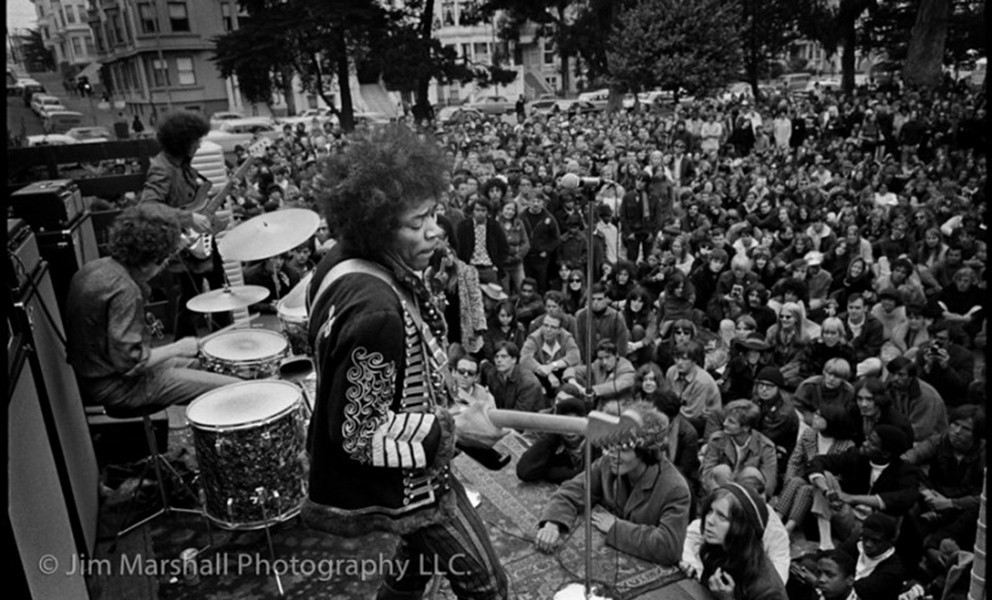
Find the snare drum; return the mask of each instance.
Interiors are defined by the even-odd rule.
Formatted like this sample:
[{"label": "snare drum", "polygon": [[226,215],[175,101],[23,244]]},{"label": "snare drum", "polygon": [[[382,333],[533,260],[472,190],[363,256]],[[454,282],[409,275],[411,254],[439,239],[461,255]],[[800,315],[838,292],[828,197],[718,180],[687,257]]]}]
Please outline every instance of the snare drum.
[{"label": "snare drum", "polygon": [[207,370],[244,379],[263,379],[277,376],[280,362],[288,355],[289,345],[286,339],[280,333],[259,329],[242,329],[222,332],[204,341],[201,347],[201,362]]},{"label": "snare drum", "polygon": [[234,383],[201,395],[188,406],[186,415],[191,428],[204,491],[206,515],[223,527],[230,529],[256,529],[291,518],[297,514],[307,492],[305,441],[305,421],[302,411],[302,400],[299,388],[291,383],[277,380]]},{"label": "snare drum", "polygon": [[313,270],[303,277],[291,291],[277,303],[277,313],[284,334],[289,342],[291,351],[295,355],[311,356],[311,349],[308,337],[308,316],[305,302],[306,298],[306,291],[313,276]]}]

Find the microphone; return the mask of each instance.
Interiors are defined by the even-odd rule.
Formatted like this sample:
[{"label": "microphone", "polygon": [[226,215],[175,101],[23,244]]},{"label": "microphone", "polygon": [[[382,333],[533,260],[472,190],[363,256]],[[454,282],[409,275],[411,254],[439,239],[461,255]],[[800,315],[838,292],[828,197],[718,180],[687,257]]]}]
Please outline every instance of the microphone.
[{"label": "microphone", "polygon": [[573,173],[567,173],[560,178],[560,185],[566,189],[575,189],[581,187],[587,187],[598,188],[604,185],[616,185],[614,181],[600,177],[581,177]]}]

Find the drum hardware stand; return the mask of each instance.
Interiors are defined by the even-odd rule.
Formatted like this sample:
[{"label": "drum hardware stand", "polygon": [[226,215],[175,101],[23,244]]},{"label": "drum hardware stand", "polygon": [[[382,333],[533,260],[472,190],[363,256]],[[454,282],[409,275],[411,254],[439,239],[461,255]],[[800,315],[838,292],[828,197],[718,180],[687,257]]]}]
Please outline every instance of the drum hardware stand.
[{"label": "drum hardware stand", "polygon": [[146,438],[151,454],[147,459],[140,478],[138,487],[134,490],[126,508],[123,522],[126,522],[134,502],[140,489],[140,482],[145,480],[151,467],[154,471],[162,506],[158,511],[119,531],[116,536],[117,539],[139,527],[149,523],[161,516],[175,512],[197,515],[206,521],[208,528],[208,548],[213,545],[213,528],[203,509],[193,509],[174,507],[170,505],[166,491],[163,476],[166,472],[174,479],[189,496],[199,503],[199,495],[193,491],[178,472],[158,450],[158,446],[150,416],[146,415],[142,417]]}]

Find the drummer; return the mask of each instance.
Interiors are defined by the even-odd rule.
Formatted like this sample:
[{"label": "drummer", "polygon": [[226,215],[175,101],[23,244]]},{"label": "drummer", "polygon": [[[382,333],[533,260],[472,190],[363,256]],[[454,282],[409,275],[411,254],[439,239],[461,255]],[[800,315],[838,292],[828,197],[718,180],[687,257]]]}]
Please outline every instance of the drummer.
[{"label": "drummer", "polygon": [[110,233],[109,256],[87,262],[72,278],[66,304],[66,327],[68,360],[74,367],[85,403],[105,405],[108,415],[120,418],[143,415],[176,403],[187,403],[209,390],[240,381],[236,378],[195,369],[200,342],[194,337],[186,337],[164,346],[150,347],[151,334],[162,325],[144,306],[150,289],[147,282],[160,272],[179,246],[180,228],[173,209],[158,203],[147,203],[126,209],[115,220]]}]

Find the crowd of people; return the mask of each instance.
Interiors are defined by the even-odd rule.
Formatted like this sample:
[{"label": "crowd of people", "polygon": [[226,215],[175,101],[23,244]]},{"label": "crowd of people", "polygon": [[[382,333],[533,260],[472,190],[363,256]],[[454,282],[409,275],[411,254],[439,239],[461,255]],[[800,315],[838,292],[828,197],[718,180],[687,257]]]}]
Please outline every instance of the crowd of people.
[{"label": "crowd of people", "polygon": [[[635,408],[652,427],[634,442],[605,449],[594,458],[594,498],[607,510],[594,516],[594,524],[617,549],[663,564],[680,564],[720,598],[886,598],[940,593],[948,568],[973,547],[984,475],[986,230],[986,98],[966,90],[903,93],[860,90],[851,98],[818,91],[805,97],[698,99],[663,110],[647,106],[614,113],[561,114],[506,120],[494,117],[455,125],[408,123],[419,139],[439,146],[446,164],[444,184],[433,210],[444,244],[424,265],[423,280],[445,324],[430,328],[447,342],[453,396],[460,404],[572,415]],[[317,124],[286,127],[279,141],[237,149],[239,163],[250,153],[261,159],[235,191],[234,213],[241,219],[285,207],[315,207],[344,176],[334,161],[358,139]],[[516,466],[521,480],[559,483],[535,537],[538,549],[552,551],[572,523],[582,496],[583,440],[549,433],[538,437]],[[248,268],[247,281],[271,288],[270,310],[337,242],[334,214],[326,217],[314,239],[288,254]],[[816,553],[793,560],[788,548],[803,538],[818,542]]]}]

